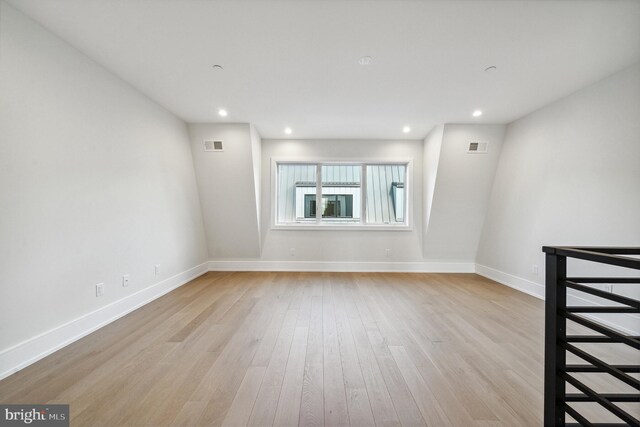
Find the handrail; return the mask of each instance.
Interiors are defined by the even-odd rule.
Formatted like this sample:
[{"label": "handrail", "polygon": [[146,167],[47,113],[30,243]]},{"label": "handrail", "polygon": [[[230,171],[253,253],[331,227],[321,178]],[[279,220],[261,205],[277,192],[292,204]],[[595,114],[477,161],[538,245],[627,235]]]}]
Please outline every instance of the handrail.
[{"label": "handrail", "polygon": [[[585,285],[587,283],[597,283],[640,284],[640,277],[567,277],[567,259],[572,258],[631,269],[640,270],[640,258],[631,257],[640,254],[640,247],[559,247],[545,246],[542,251],[546,254],[545,339],[544,425],[564,427],[571,425],[589,426],[594,425],[640,425],[640,421],[613,402],[636,402],[640,396],[638,393],[598,393],[568,373],[605,373],[640,391],[640,381],[628,373],[640,373],[640,365],[611,365],[583,350],[571,343],[622,343],[640,351],[640,337],[626,334],[586,317],[591,313],[640,313],[640,301]],[[624,424],[608,424],[591,422],[566,402],[590,402],[597,403],[620,419]],[[617,304],[602,306],[567,306],[567,288],[611,301]],[[601,335],[567,335],[566,326],[569,319]],[[567,351],[582,359],[583,363],[567,365],[566,360]],[[571,384],[582,393],[566,393],[566,383]],[[565,422],[566,415],[571,416],[578,424]]]},{"label": "handrail", "polygon": [[640,269],[640,259],[620,255],[640,255],[640,248],[609,248],[609,252],[602,252],[603,248],[557,247],[543,247],[543,252],[548,254],[580,259],[628,268],[635,269]]}]

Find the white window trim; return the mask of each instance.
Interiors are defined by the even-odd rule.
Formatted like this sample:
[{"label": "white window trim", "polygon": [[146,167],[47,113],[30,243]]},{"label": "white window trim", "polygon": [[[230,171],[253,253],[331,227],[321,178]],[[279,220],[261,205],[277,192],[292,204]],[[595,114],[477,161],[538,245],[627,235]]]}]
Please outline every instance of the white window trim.
[{"label": "white window trim", "polygon": [[[307,231],[317,231],[321,230],[330,231],[413,231],[413,203],[414,199],[413,186],[413,158],[344,158],[290,157],[272,157],[271,161],[270,210],[270,225],[272,230]],[[361,224],[340,225],[320,223],[321,218],[316,215],[317,223],[277,224],[277,164],[318,164],[317,177],[321,172],[321,164],[361,164],[363,168],[361,176]],[[366,164],[403,164],[407,165],[405,188],[405,196],[407,200],[405,207],[405,223],[396,225],[382,224],[366,224]],[[322,187],[317,185],[316,200],[320,200],[319,195]]]}]

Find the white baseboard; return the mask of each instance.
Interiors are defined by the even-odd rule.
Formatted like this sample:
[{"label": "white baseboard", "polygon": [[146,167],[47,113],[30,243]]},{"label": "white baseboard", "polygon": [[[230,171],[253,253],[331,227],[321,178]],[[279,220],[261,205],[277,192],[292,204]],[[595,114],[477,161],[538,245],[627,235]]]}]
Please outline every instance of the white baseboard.
[{"label": "white baseboard", "polygon": [[209,260],[209,271],[285,271],[308,272],[411,272],[465,273],[475,273],[475,263],[457,262],[359,262],[335,261],[277,261],[255,260]]},{"label": "white baseboard", "polygon": [[489,267],[480,264],[476,264],[475,272],[480,275],[507,286],[525,293],[540,299],[544,300],[544,295],[545,287],[542,285],[526,279]]},{"label": "white baseboard", "polygon": [[166,279],[119,300],[84,315],[4,350],[0,351],[0,380],[30,365],[52,353],[72,343],[98,329],[141,307],[192,280],[208,271],[208,264],[206,262]]},{"label": "white baseboard", "polygon": [[[545,286],[514,275],[482,265],[476,263],[476,273],[499,283],[528,294],[540,299],[544,300],[544,296]],[[628,314],[622,314],[610,315],[611,317],[615,316],[615,321],[600,315],[586,314],[585,312],[584,316],[598,322],[616,329],[626,334],[633,335],[640,335],[639,326],[640,324],[638,315]],[[599,300],[595,300],[588,297],[587,294],[576,292],[570,290],[568,294],[567,305],[592,306],[600,306],[605,305]]]}]

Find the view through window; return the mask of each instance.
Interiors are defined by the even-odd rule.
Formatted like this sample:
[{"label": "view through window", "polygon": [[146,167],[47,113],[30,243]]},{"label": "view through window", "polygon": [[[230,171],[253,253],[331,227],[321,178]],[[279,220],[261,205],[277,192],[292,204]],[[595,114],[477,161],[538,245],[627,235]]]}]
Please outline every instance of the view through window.
[{"label": "view through window", "polygon": [[342,163],[301,163],[283,162],[277,163],[276,174],[277,195],[276,206],[276,224],[281,225],[310,224],[359,225],[407,225],[406,212],[408,199],[405,191],[406,185],[407,163],[384,164]]}]

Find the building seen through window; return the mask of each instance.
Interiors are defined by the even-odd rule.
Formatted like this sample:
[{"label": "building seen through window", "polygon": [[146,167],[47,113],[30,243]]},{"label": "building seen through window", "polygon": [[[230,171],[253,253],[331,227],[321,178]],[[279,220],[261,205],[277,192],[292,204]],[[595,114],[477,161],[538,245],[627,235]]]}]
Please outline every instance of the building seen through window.
[{"label": "building seen through window", "polygon": [[[405,193],[406,172],[407,168],[406,164],[339,164],[280,163],[277,166],[277,197],[276,204],[278,224],[312,224],[316,223],[331,224],[397,224],[404,225],[407,199]],[[321,187],[316,184],[321,179]],[[317,203],[319,194],[321,203]],[[363,218],[363,211],[367,212]]]}]

